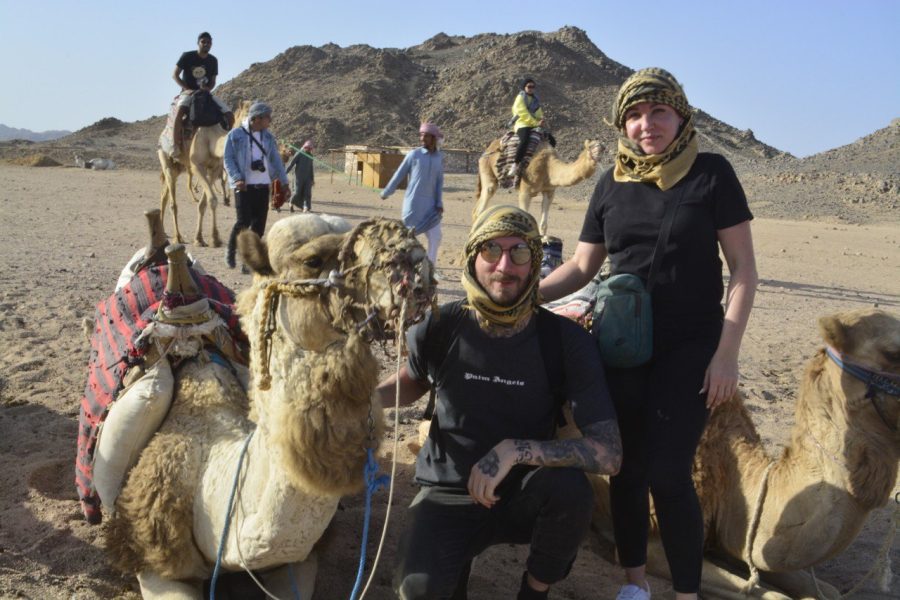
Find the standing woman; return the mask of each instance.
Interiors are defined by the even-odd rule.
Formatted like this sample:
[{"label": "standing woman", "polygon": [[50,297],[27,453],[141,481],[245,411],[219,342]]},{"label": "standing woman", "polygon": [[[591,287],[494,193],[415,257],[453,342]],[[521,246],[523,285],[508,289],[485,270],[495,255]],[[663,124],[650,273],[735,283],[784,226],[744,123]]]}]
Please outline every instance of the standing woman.
[{"label": "standing woman", "polygon": [[247,119],[238,127],[231,130],[226,138],[224,153],[224,165],[231,186],[235,191],[235,204],[237,219],[230,235],[226,255],[226,263],[229,268],[235,268],[235,254],[238,234],[245,229],[251,229],[262,237],[265,231],[270,194],[269,185],[277,177],[285,187],[285,194],[290,195],[287,175],[279,153],[275,137],[268,131],[272,118],[272,109],[267,103],[257,101],[250,106]]},{"label": "standing woman", "polygon": [[[645,572],[649,523],[648,491],[652,496],[677,599],[697,598],[701,577],[704,532],[701,509],[691,476],[692,461],[709,413],[732,396],[738,386],[738,353],[754,299],[757,277],[747,200],[731,165],[719,154],[699,153],[690,105],[678,81],[664,69],[650,68],[637,71],[622,84],[613,107],[613,124],[620,133],[615,165],[601,177],[591,198],[575,255],[542,281],[540,290],[548,302],[585,286],[609,255],[613,274],[631,273],[646,281],[667,204],[676,203],[674,218],[652,291],[653,331],[653,356],[647,364],[631,368],[605,368],[623,441],[623,463],[620,473],[610,479],[611,508],[616,544],[627,582],[616,597],[621,600],[647,600],[651,596]],[[724,312],[721,305],[723,290],[720,246],[730,273]]]}]

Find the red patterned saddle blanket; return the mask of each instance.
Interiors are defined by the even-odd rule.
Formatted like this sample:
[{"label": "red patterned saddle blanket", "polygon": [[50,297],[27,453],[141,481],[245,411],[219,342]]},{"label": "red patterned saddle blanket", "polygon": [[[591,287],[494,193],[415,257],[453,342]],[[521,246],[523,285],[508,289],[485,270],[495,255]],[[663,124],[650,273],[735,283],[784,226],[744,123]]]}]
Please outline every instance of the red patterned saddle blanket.
[{"label": "red patterned saddle blanket", "polygon": [[[163,264],[148,267],[140,271],[123,287],[96,305],[87,380],[80,405],[75,472],[75,483],[86,519],[93,524],[101,521],[100,499],[93,488],[93,456],[100,424],[104,419],[111,404],[122,390],[125,373],[131,367],[142,362],[147,348],[136,346],[135,339],[151,321],[164,296],[169,265]],[[238,317],[233,308],[235,297],[232,291],[212,276],[191,270],[194,280],[209,302],[210,306],[225,322],[234,341],[246,345],[247,341],[240,329]]]}]

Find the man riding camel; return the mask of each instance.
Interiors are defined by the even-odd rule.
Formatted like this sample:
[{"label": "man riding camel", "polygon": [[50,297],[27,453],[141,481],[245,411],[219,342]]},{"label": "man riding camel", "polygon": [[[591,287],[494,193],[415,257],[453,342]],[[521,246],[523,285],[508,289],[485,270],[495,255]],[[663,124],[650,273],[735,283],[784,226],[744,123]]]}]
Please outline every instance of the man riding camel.
[{"label": "man riding camel", "polygon": [[173,73],[173,78],[180,87],[181,92],[174,102],[178,107],[172,124],[174,145],[172,151],[172,157],[178,157],[189,135],[185,136],[184,122],[187,118],[196,93],[200,91],[208,93],[222,113],[223,125],[230,129],[234,122],[234,116],[230,107],[217,97],[212,96],[211,92],[215,86],[218,72],[218,62],[216,57],[210,53],[212,38],[208,32],[202,32],[197,38],[198,50],[184,52],[179,59]]}]

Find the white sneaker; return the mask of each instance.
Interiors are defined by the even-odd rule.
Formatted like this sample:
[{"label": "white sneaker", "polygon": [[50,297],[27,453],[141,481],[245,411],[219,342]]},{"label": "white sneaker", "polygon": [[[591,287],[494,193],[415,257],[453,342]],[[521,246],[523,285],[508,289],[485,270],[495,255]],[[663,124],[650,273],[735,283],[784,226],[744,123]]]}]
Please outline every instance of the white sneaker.
[{"label": "white sneaker", "polygon": [[517,169],[518,165],[514,164],[512,164],[509,168],[507,172],[507,177],[510,178],[515,177],[517,173]]},{"label": "white sneaker", "polygon": [[627,584],[621,587],[616,597],[616,600],[650,600],[651,595],[648,583],[646,589],[634,584]]}]

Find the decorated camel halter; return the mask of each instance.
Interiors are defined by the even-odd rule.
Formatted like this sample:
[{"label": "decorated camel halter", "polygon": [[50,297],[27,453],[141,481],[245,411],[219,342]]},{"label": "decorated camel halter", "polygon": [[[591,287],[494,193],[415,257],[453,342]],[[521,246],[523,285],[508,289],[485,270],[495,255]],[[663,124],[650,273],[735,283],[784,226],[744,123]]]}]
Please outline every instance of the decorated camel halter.
[{"label": "decorated camel halter", "polygon": [[[377,319],[377,307],[357,302],[346,292],[345,281],[358,272],[362,273],[364,284],[363,298],[369,298],[370,281],[373,273],[400,266],[408,273],[416,272],[409,252],[417,242],[411,233],[401,234],[400,243],[385,247],[378,251],[373,259],[364,264],[348,266],[349,261],[355,259],[354,246],[365,230],[378,229],[375,235],[391,234],[384,231],[388,226],[374,219],[361,222],[347,236],[338,254],[339,268],[331,272],[326,279],[277,280],[267,283],[263,292],[264,318],[261,323],[260,340],[256,350],[260,366],[259,389],[268,390],[271,386],[271,376],[269,368],[271,356],[271,339],[278,325],[277,313],[280,296],[299,297],[318,295],[323,308],[335,328],[346,333],[353,332],[362,335],[369,340],[382,336],[383,332]],[[393,305],[402,305],[415,283],[403,279],[395,286],[393,281],[387,288]],[[337,302],[328,300],[328,291],[333,291],[338,295]],[[402,329],[405,324],[402,316],[397,316],[397,330]],[[337,304],[339,313],[335,315],[332,309]],[[353,317],[354,312],[362,316],[359,320]]]}]

